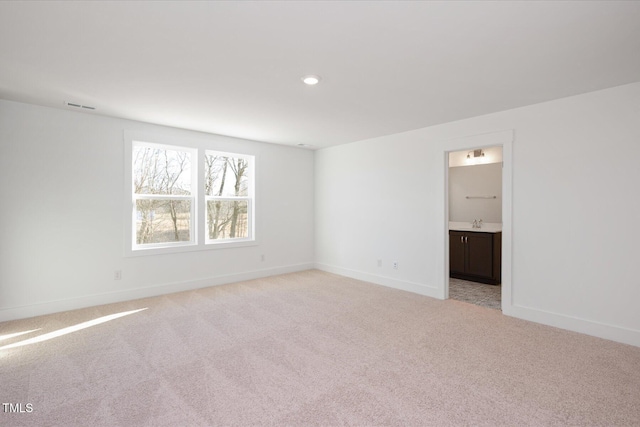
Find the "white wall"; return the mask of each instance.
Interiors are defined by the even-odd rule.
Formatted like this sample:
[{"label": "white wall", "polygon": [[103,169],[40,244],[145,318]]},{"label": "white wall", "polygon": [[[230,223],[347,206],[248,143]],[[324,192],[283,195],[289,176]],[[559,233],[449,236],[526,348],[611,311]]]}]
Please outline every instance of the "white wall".
[{"label": "white wall", "polygon": [[[0,321],[81,307],[305,269],[313,266],[314,249],[313,220],[314,210],[313,151],[186,131],[130,121],[0,100],[0,259]],[[187,139],[203,147],[254,154],[256,158],[256,230],[258,242],[255,246],[152,256],[124,257],[124,240],[123,189],[124,169],[123,130],[146,132]],[[122,280],[114,281],[114,270],[122,270]]]},{"label": "white wall", "polygon": [[[502,223],[502,163],[489,164],[453,167],[449,167],[449,221],[460,222],[471,222],[475,219],[482,219],[484,223]],[[484,198],[494,196],[496,198]]]},{"label": "white wall", "polygon": [[[460,138],[510,129],[514,130],[512,158],[512,280],[509,298],[503,302],[503,312],[507,314],[640,346],[640,289],[637,268],[640,227],[634,226],[640,216],[640,200],[638,196],[640,145],[640,82],[610,89],[474,118],[316,151],[316,259],[318,268],[442,298],[445,294],[445,196],[446,151],[460,149]],[[399,270],[391,269],[391,261],[399,261]],[[377,266],[377,259],[383,259],[381,268]]]}]

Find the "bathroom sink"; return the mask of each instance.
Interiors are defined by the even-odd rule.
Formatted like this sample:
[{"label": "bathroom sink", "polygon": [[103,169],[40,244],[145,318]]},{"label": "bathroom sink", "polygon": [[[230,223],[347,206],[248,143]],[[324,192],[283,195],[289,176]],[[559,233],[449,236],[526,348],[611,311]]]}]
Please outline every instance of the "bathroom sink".
[{"label": "bathroom sink", "polygon": [[481,228],[474,228],[470,222],[457,222],[449,221],[449,230],[454,231],[475,232],[496,233],[502,231],[502,223],[493,223],[487,222],[483,223]]},{"label": "bathroom sink", "polygon": [[474,228],[471,226],[451,226],[448,230],[455,231],[461,231],[482,232],[491,233],[502,232],[501,228],[497,227],[490,227]]}]

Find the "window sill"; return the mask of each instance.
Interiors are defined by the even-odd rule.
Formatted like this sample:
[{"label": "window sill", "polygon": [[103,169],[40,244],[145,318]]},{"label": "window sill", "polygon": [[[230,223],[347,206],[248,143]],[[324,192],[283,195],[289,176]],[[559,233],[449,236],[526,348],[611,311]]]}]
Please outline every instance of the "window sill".
[{"label": "window sill", "polygon": [[224,242],[220,242],[201,244],[189,244],[177,246],[158,248],[159,247],[136,249],[127,248],[125,252],[125,257],[135,257],[146,256],[165,255],[190,252],[196,252],[212,250],[229,249],[243,247],[259,246],[256,240],[241,239],[243,240]]}]

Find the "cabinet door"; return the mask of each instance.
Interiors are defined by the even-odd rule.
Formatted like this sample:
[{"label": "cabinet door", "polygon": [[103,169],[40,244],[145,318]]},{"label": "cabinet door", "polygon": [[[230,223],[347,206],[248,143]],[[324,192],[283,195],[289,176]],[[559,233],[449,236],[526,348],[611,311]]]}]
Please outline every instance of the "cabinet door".
[{"label": "cabinet door", "polygon": [[450,245],[449,249],[450,263],[450,272],[457,273],[461,273],[461,274],[465,272],[465,247],[464,236],[465,234],[461,232],[451,231],[450,234]]},{"label": "cabinet door", "polygon": [[465,238],[467,255],[466,272],[468,274],[492,278],[493,276],[493,237],[491,234],[481,233],[466,233]]}]

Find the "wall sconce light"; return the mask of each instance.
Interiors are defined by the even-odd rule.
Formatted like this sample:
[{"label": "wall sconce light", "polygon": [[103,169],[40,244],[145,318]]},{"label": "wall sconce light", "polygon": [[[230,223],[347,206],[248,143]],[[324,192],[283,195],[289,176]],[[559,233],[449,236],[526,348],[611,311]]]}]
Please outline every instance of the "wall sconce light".
[{"label": "wall sconce light", "polygon": [[470,151],[468,152],[467,157],[467,163],[474,164],[480,163],[484,161],[485,154],[482,149],[475,149],[477,150]]},{"label": "wall sconce light", "polygon": [[481,150],[483,149],[475,149],[477,150],[470,151],[467,155],[467,159],[471,159],[471,155],[473,152],[473,158],[480,157],[484,157],[485,155],[485,153]]}]

